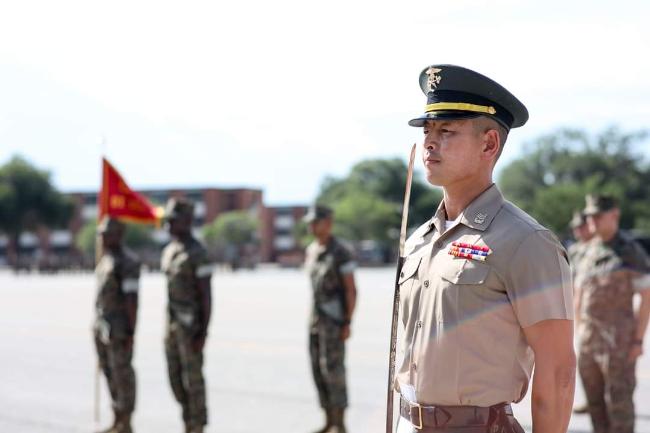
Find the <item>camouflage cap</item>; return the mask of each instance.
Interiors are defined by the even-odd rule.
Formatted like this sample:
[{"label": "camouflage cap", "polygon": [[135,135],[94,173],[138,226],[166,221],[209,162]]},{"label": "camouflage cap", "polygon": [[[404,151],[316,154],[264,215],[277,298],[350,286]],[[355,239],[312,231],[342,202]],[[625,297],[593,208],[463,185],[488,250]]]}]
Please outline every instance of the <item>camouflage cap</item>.
[{"label": "camouflage cap", "polygon": [[333,215],[333,210],[327,206],[315,204],[309,207],[307,214],[302,218],[306,223],[310,223],[315,221],[324,219],[329,218]]},{"label": "camouflage cap", "polygon": [[586,216],[583,211],[576,210],[575,212],[574,210],[573,216],[569,224],[570,228],[574,229],[579,227],[585,224],[586,222]]},{"label": "camouflage cap", "polygon": [[617,200],[613,197],[608,195],[588,194],[585,199],[586,201],[586,206],[583,212],[586,216],[595,215],[618,207]]},{"label": "camouflage cap", "polygon": [[100,222],[97,227],[97,231],[99,234],[110,233],[122,234],[125,229],[125,224],[113,217],[105,216]]},{"label": "camouflage cap", "polygon": [[183,217],[187,217],[191,219],[194,213],[194,204],[190,201],[186,199],[182,198],[172,198],[167,201],[164,213],[164,219],[168,220]]}]

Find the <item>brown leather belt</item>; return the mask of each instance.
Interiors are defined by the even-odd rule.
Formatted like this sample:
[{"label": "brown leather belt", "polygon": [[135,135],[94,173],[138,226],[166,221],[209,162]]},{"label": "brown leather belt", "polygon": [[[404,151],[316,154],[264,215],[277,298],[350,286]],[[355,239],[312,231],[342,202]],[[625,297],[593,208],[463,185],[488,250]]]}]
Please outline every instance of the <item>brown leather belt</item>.
[{"label": "brown leather belt", "polygon": [[501,412],[507,416],[513,416],[511,405],[504,403],[489,407],[467,406],[422,406],[415,403],[411,403],[400,397],[400,414],[414,426],[418,430],[425,428],[463,427],[480,426],[487,426],[491,420],[494,420],[498,412]]}]

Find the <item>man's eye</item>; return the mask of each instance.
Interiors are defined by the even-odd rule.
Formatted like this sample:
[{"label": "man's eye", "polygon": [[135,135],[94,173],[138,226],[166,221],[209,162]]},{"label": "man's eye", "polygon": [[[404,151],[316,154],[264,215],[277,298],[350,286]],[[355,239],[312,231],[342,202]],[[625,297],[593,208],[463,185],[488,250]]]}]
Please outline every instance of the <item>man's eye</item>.
[{"label": "man's eye", "polygon": [[423,134],[426,135],[428,135],[429,131],[427,130],[423,130]]},{"label": "man's eye", "polygon": [[441,133],[445,134],[452,133],[453,131],[446,129],[443,128],[439,131],[441,131]]}]

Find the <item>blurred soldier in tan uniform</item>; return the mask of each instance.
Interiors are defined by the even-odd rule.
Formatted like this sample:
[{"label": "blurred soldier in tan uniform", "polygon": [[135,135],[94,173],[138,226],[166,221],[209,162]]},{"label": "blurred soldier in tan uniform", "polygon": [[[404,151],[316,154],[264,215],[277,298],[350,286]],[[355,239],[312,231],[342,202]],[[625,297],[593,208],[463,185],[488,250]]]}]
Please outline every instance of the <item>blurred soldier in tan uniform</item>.
[{"label": "blurred soldier in tan uniform", "polygon": [[331,234],[332,226],[332,209],[317,205],[311,207],[304,219],[310,225],[310,229],[315,239],[307,248],[305,265],[309,273],[313,292],[313,305],[310,322],[310,335],[309,340],[312,371],[318,392],[321,406],[326,413],[326,425],[316,433],[345,433],[344,420],[344,411],[348,403],[344,361],[345,355],[345,341],[350,337],[350,327],[356,302],[356,289],[353,273],[356,266],[348,249],[336,238]]},{"label": "blurred soldier in tan uniform", "polygon": [[[582,210],[578,211],[575,211],[569,225],[572,231],[575,242],[569,246],[567,250],[575,283],[575,274],[576,276],[577,269],[586,249],[587,242],[592,239],[594,235],[587,221],[586,216]],[[585,403],[576,406],[573,410],[574,413],[579,414],[583,414],[588,412],[588,405]],[[574,285],[574,291],[576,288],[575,284]]]},{"label": "blurred soldier in tan uniform", "polygon": [[[647,327],[650,314],[650,260],[641,246],[619,229],[620,211],[613,197],[588,195],[585,211],[589,223],[596,236],[587,246],[577,271],[576,284],[578,289],[577,302],[577,323],[579,327],[579,371],[584,385],[593,427],[596,433],[633,433],[635,419],[633,394],[636,382],[635,373],[636,360],[643,352],[643,340]],[[638,293],[642,297],[639,309],[635,315],[633,297]]]},{"label": "blurred soldier in tan uniform", "polygon": [[168,297],[168,320],[165,346],[169,377],[173,393],[182,407],[182,414],[187,433],[202,433],[207,422],[206,391],[202,369],[203,363],[203,349],[207,335],[211,311],[211,291],[210,280],[213,267],[208,263],[206,249],[193,237],[191,232],[194,206],[191,202],[181,199],[170,199],[166,206],[165,217],[172,240],[162,251],[161,268],[167,277]]},{"label": "blurred soldier in tan uniform", "polygon": [[135,404],[135,374],[132,366],[133,344],[138,303],[140,264],[135,255],[122,245],[125,228],[124,224],[115,219],[106,217],[99,223],[98,230],[102,239],[103,254],[96,268],[98,287],[96,306],[97,316],[94,328],[95,343],[101,368],[106,377],[110,391],[115,418],[113,426],[102,432],[109,433],[128,433],[132,432],[130,423]]},{"label": "blurred soldier in tan uniform", "polygon": [[404,328],[403,359],[398,368],[396,385],[401,395],[399,433],[488,433],[524,432],[513,416],[510,404],[524,399],[535,364],[532,392],[533,431],[537,433],[566,433],[573,400],[575,369],[571,273],[566,252],[554,235],[503,197],[492,181],[492,173],[510,128],[523,125],[529,117],[526,108],[509,92],[491,79],[465,68],[451,65],[435,65],[425,69],[420,76],[420,86],[428,98],[424,115],[409,122],[411,126],[423,127],[424,139],[422,155],[428,181],[443,188],[444,197],[433,217],[413,233],[406,244],[406,257],[399,280],[401,294],[401,317]]}]

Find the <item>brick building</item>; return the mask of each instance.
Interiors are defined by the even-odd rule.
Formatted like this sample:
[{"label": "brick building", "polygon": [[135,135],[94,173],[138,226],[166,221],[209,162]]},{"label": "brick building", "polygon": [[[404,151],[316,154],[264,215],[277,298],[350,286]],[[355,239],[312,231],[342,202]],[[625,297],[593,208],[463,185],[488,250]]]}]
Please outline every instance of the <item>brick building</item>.
[{"label": "brick building", "polygon": [[[170,197],[183,197],[195,202],[195,234],[200,237],[200,227],[211,223],[221,214],[232,211],[244,211],[259,220],[259,246],[258,257],[261,262],[271,262],[280,261],[288,265],[302,259],[302,252],[299,242],[295,237],[295,228],[306,211],[306,206],[264,206],[262,190],[250,188],[167,188],[143,190],[137,191],[151,200],[154,204],[163,206]],[[37,259],[43,256],[71,255],[76,253],[75,238],[83,226],[89,221],[97,217],[97,192],[72,192],[67,194],[76,206],[67,230],[41,230],[37,233],[24,233],[19,241],[21,255]],[[169,237],[165,229],[159,228],[153,231],[153,239],[161,246],[168,242]],[[5,260],[8,241],[6,237],[0,236],[0,264]]]}]

